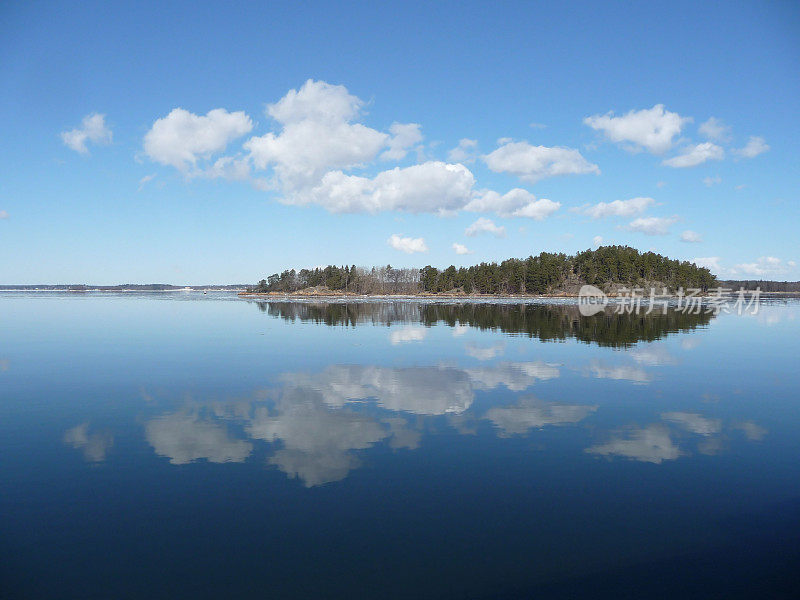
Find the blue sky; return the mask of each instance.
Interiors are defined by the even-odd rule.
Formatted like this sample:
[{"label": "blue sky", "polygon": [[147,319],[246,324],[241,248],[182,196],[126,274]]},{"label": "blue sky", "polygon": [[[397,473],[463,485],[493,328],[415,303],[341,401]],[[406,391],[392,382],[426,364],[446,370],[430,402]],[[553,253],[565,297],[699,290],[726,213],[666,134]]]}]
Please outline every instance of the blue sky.
[{"label": "blue sky", "polygon": [[460,265],[556,250],[570,253],[602,244],[620,243],[706,264],[724,278],[800,279],[798,242],[800,5],[790,2],[548,3],[103,3],[5,2],[0,9],[0,109],[3,113],[0,188],[0,283],[249,283],[284,268],[327,264]]}]

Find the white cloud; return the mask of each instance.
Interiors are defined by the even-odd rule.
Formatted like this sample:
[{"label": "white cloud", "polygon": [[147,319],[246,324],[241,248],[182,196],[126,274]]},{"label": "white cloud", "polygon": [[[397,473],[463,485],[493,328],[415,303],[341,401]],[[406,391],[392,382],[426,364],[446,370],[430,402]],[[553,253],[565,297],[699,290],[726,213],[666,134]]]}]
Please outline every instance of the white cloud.
[{"label": "white cloud", "polygon": [[731,128],[721,120],[712,116],[705,122],[699,126],[699,132],[707,139],[718,142],[728,142],[731,138]]},{"label": "white cloud", "polygon": [[662,164],[675,168],[685,168],[697,166],[709,160],[721,160],[725,157],[723,148],[710,142],[705,142],[693,146],[689,146],[683,150],[683,153],[669,159],[662,161]]},{"label": "white cloud", "polygon": [[626,200],[617,200],[610,202],[600,202],[594,205],[586,205],[573,209],[573,212],[584,214],[594,219],[599,219],[612,216],[627,217],[631,217],[642,213],[650,206],[655,204],[655,199],[647,197],[637,197]]},{"label": "white cloud", "polygon": [[144,176],[139,180],[138,191],[141,191],[146,184],[155,179],[156,175],[154,174],[150,174]]},{"label": "white cloud", "polygon": [[535,220],[543,220],[559,209],[562,204],[548,199],[541,199],[537,200],[533,194],[521,188],[515,188],[503,195],[491,190],[484,190],[475,194],[474,198],[465,206],[464,210],[475,212],[496,212],[499,216],[508,218],[515,217],[531,218]]},{"label": "white cloud", "polygon": [[643,428],[632,428],[628,432],[616,435],[607,443],[593,446],[587,449],[589,453],[607,456],[619,456],[635,460],[659,464],[665,460],[676,460],[681,454],[679,448],[672,442],[667,428],[657,423]]},{"label": "white cloud", "polygon": [[693,243],[699,243],[703,241],[702,236],[698,233],[694,231],[690,230],[686,230],[681,234],[680,238],[682,242]]},{"label": "white cloud", "polygon": [[441,214],[461,209],[471,200],[474,177],[466,167],[438,162],[427,162],[422,164],[383,171],[373,178],[345,174],[341,171],[328,172],[317,186],[287,199],[286,202],[301,204],[312,203],[320,205],[332,212],[363,212],[376,213],[381,211],[394,210],[418,213],[428,212]]},{"label": "white cloud", "polygon": [[720,264],[720,257],[697,257],[692,259],[692,262],[698,266],[707,268],[713,273],[720,274],[723,270]]},{"label": "white cloud", "polygon": [[9,219],[10,217],[8,212],[4,210],[0,210],[0,220]]},{"label": "white cloud", "polygon": [[676,113],[666,111],[661,103],[651,109],[633,110],[620,117],[614,117],[612,112],[602,115],[595,115],[584,119],[584,123],[595,130],[603,132],[607,138],[613,142],[631,144],[630,150],[638,150],[643,148],[654,154],[661,154],[667,151],[672,147],[674,138],[680,134],[684,125],[692,120],[691,118],[683,117]]},{"label": "white cloud", "polygon": [[408,327],[397,328],[390,332],[389,338],[391,345],[397,345],[410,342],[416,342],[423,341],[427,335],[428,331],[425,327],[406,326]]},{"label": "white cloud", "polygon": [[466,246],[459,243],[452,243],[452,247],[456,254],[461,255],[467,255],[473,253]]},{"label": "white cloud", "polygon": [[496,225],[491,219],[481,217],[465,229],[465,236],[472,237],[485,233],[489,233],[497,237],[505,237],[505,227]]},{"label": "white cloud", "polygon": [[405,124],[395,123],[390,126],[389,131],[392,136],[388,142],[388,149],[381,154],[381,158],[385,160],[400,160],[405,157],[409,149],[422,141],[423,137],[420,131],[420,125],[413,123]]},{"label": "white cloud", "polygon": [[592,247],[596,249],[597,248],[601,246],[603,242],[603,237],[598,235],[599,236],[594,236],[592,240]]},{"label": "white cloud", "polygon": [[628,224],[627,229],[649,235],[665,235],[669,233],[669,227],[680,219],[674,217],[641,217],[634,220]]},{"label": "white cloud", "polygon": [[459,145],[452,149],[448,153],[448,160],[457,163],[471,163],[476,159],[477,153],[477,141],[468,138],[464,138],[459,141]]},{"label": "white cloud", "polygon": [[772,277],[785,274],[788,270],[786,265],[779,258],[770,256],[763,256],[758,258],[755,262],[737,264],[731,271],[732,274],[736,274],[760,277]]},{"label": "white cloud", "polygon": [[562,175],[594,173],[599,175],[600,171],[598,166],[587,161],[578,150],[562,147],[533,146],[526,142],[509,142],[502,145],[494,151],[483,158],[489,168],[495,172],[508,173],[518,176],[522,180],[533,183],[547,177]]},{"label": "white cloud", "polygon": [[424,238],[419,238],[403,237],[397,234],[392,234],[387,241],[390,246],[395,249],[409,254],[427,252],[428,248],[425,243]]},{"label": "white cloud", "polygon": [[770,148],[762,137],[755,136],[751,136],[746,144],[743,148],[733,151],[738,155],[744,158],[753,158],[769,150]]},{"label": "white cloud", "polygon": [[104,114],[92,113],[83,118],[81,127],[67,131],[61,132],[60,136],[64,144],[70,148],[82,154],[88,154],[87,142],[99,145],[103,145],[110,144],[112,140],[112,131],[106,126]]},{"label": "white cloud", "polygon": [[209,111],[205,116],[197,115],[181,108],[175,108],[166,117],[156,120],[144,139],[144,152],[153,161],[185,171],[196,166],[198,160],[202,158],[206,159],[216,153],[223,151],[231,141],[250,132],[253,126],[251,119],[243,111],[231,112],[221,108]]},{"label": "white cloud", "polygon": [[705,186],[708,187],[721,183],[722,179],[718,176],[707,176],[702,180]]},{"label": "white cloud", "polygon": [[[358,117],[364,103],[341,85],[332,85],[322,81],[309,80],[298,90],[291,90],[278,102],[268,106],[267,113],[282,126],[281,132],[252,137],[243,145],[257,169],[271,168],[289,203],[297,203],[291,198],[296,192],[317,185],[325,174],[332,169],[347,169],[372,161],[385,146],[393,139],[390,135],[351,121]],[[396,144],[387,151],[393,156],[403,152],[402,144],[414,137],[413,126],[395,124]]]}]

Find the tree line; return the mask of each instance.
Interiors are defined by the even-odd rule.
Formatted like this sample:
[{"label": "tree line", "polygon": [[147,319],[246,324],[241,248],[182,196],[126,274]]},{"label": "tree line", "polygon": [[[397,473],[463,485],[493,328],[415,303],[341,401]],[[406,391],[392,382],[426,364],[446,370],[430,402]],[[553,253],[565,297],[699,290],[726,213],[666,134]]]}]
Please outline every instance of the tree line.
[{"label": "tree line", "polygon": [[588,250],[572,255],[545,252],[523,259],[508,259],[501,262],[485,262],[467,267],[450,266],[442,270],[429,265],[419,269],[397,269],[391,266],[366,268],[330,265],[324,268],[289,270],[274,274],[260,281],[251,292],[292,292],[315,287],[360,294],[395,294],[463,292],[469,294],[546,294],[576,288],[585,283],[602,288],[609,284],[632,286],[664,286],[671,290],[697,288],[705,291],[717,285],[717,279],[708,269],[686,261],[674,260],[653,252],[641,252],[629,246],[606,246],[593,250]]}]

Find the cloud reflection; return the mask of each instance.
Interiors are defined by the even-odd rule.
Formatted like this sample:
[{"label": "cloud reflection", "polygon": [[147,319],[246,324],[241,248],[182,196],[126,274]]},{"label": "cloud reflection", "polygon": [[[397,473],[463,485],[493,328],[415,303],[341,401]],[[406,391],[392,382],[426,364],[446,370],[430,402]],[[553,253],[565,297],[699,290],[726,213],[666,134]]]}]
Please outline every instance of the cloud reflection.
[{"label": "cloud reflection", "polygon": [[668,428],[659,424],[652,424],[645,427],[633,427],[624,432],[616,434],[606,443],[592,446],[586,450],[586,452],[603,456],[618,456],[634,460],[659,464],[666,460],[674,460],[683,454],[671,438]]},{"label": "cloud reflection", "polygon": [[201,459],[205,459],[212,463],[243,462],[252,452],[252,443],[231,437],[226,428],[209,420],[203,420],[195,413],[186,413],[178,412],[155,418],[145,424],[145,437],[158,455],[170,458],[169,463],[177,465],[186,464]]},{"label": "cloud reflection", "polygon": [[426,337],[428,332],[427,328],[414,326],[406,326],[390,331],[389,338],[391,345],[397,345],[410,342],[416,342],[423,341]]},{"label": "cloud reflection", "polygon": [[105,460],[107,453],[113,445],[114,439],[110,433],[106,432],[89,432],[89,422],[79,425],[66,431],[63,437],[64,442],[76,449],[81,450],[86,460],[90,462],[101,462]]},{"label": "cloud reflection", "polygon": [[597,406],[579,405],[573,405],[558,403],[545,403],[533,397],[521,398],[516,406],[492,408],[486,412],[485,418],[491,421],[500,432],[501,436],[507,436],[524,434],[533,428],[541,428],[547,426],[553,426],[568,425],[578,423],[597,410]]}]

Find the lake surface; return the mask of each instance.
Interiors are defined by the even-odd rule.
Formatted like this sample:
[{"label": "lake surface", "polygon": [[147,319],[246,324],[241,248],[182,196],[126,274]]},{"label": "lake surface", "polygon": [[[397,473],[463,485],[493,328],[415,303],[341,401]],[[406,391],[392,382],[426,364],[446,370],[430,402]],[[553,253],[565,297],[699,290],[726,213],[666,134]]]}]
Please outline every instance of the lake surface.
[{"label": "lake surface", "polygon": [[800,597],[800,302],[767,300],[756,315],[679,313],[582,317],[572,303],[474,304],[256,302],[225,293],[79,294],[0,293],[0,598],[662,598]]}]

